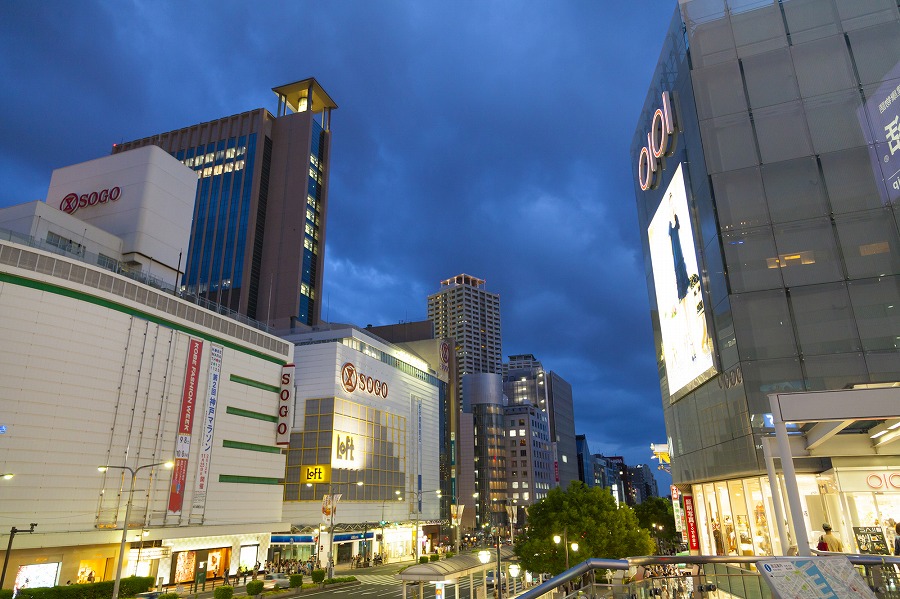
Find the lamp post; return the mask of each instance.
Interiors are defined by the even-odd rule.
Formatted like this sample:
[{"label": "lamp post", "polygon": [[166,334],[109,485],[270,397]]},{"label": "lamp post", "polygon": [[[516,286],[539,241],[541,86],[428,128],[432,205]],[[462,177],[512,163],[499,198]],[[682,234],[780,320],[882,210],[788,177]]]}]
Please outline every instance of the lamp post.
[{"label": "lamp post", "polygon": [[112,593],[112,599],[118,599],[124,555],[124,551],[127,535],[130,514],[132,506],[134,488],[137,473],[144,469],[162,466],[168,469],[172,468],[174,464],[172,461],[167,461],[143,465],[136,468],[132,468],[128,466],[118,466],[110,465],[97,467],[99,471],[105,472],[109,469],[118,469],[130,472],[131,478],[129,492],[127,501],[119,552],[116,570],[114,585]]},{"label": "lamp post", "polygon": [[508,567],[509,574],[512,581],[512,594],[515,595],[516,591],[516,579],[520,572],[520,566],[516,563],[511,563]]},{"label": "lamp post", "polygon": [[[565,548],[565,569],[568,570],[569,568],[569,545],[567,539],[567,527],[564,527],[564,533],[562,538],[558,535],[554,535],[553,538],[554,543],[558,545],[561,541]],[[574,541],[571,545],[572,551],[577,552],[578,550],[578,543]]]},{"label": "lamp post", "polygon": [[[427,491],[419,490],[414,490],[409,492],[415,497],[415,509],[416,517],[415,521],[414,538],[415,549],[414,556],[415,556],[414,563],[418,563],[419,559],[419,526],[420,508],[423,496]],[[437,498],[441,498],[441,491],[436,489]]]},{"label": "lamp post", "polygon": [[[5,577],[14,537],[18,532],[24,532],[33,533],[37,523],[30,523],[30,528],[26,530],[18,529],[16,527],[12,527],[10,531],[10,536],[7,549],[5,555],[2,571],[0,574],[0,590],[2,590]],[[8,474],[9,478],[6,478],[7,475],[3,475],[6,480],[7,480],[13,476]]]}]

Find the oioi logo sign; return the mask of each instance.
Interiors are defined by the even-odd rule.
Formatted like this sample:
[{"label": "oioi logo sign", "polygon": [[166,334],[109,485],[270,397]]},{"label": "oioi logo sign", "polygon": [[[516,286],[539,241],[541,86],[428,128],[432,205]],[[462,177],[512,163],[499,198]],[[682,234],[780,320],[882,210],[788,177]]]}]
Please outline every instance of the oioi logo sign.
[{"label": "oioi logo sign", "polygon": [[374,379],[357,371],[356,367],[351,363],[347,362],[342,366],[341,375],[342,388],[349,393],[357,390],[369,393],[379,397],[386,398],[388,394],[388,384],[379,380]]},{"label": "oioi logo sign", "polygon": [[117,186],[110,189],[105,189],[99,192],[93,192],[86,194],[79,195],[74,193],[70,193],[64,197],[60,204],[60,209],[66,213],[73,214],[80,208],[117,201],[121,193],[121,189]]},{"label": "oioi logo sign", "polygon": [[672,155],[676,147],[677,125],[669,92],[662,92],[662,106],[655,111],[651,120],[651,126],[647,136],[647,145],[641,149],[638,161],[638,181],[642,190],[655,189],[660,183],[664,157]]}]

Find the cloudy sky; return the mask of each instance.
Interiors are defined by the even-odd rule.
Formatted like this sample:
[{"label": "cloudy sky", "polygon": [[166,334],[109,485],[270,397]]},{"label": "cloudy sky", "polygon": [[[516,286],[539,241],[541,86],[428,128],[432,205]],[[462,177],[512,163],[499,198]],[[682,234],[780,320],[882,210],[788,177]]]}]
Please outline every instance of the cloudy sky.
[{"label": "cloudy sky", "polygon": [[380,325],[426,318],[426,296],[438,290],[440,281],[463,272],[486,280],[486,288],[501,295],[504,355],[531,353],[573,385],[577,432],[586,434],[592,451],[625,456],[629,464],[652,463],[649,444],[665,438],[636,213],[629,147],[675,2],[671,0],[453,0],[353,0],[262,2],[216,1],[43,0],[39,2],[4,2],[0,31],[0,72],[5,92],[0,95],[0,206],[45,198],[52,169],[107,155],[114,144],[261,107],[276,110],[275,86],[314,76],[340,107],[331,118],[333,135],[323,315],[330,321]]}]

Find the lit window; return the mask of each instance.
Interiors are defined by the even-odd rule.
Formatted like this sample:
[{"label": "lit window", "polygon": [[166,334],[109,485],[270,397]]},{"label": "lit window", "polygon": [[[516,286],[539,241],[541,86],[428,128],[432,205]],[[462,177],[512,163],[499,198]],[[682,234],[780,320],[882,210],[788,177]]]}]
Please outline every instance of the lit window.
[{"label": "lit window", "polygon": [[234,164],[232,163],[226,163],[224,166],[224,172],[229,173],[229,172],[233,172],[234,168]]},{"label": "lit window", "polygon": [[223,159],[225,154],[224,150],[220,150],[215,153],[215,160],[219,160]]},{"label": "lit window", "polygon": [[233,159],[236,155],[236,149],[234,148],[229,148],[225,150],[225,158],[229,159]]},{"label": "lit window", "polygon": [[239,161],[235,161],[234,166],[235,171],[241,170],[244,168],[245,162],[244,160],[237,160]]},{"label": "lit window", "polygon": [[214,160],[214,155],[213,153],[209,153],[204,156],[204,163],[212,163]]},{"label": "lit window", "polygon": [[202,176],[205,178],[210,177],[212,174],[212,167],[205,167],[202,172]]},{"label": "lit window", "polygon": [[213,169],[213,175],[221,175],[223,172],[223,165],[219,164],[221,165],[216,165]]},{"label": "lit window", "polygon": [[513,489],[517,489],[519,488],[519,484],[517,481],[513,481],[515,482],[512,482],[512,487]]}]

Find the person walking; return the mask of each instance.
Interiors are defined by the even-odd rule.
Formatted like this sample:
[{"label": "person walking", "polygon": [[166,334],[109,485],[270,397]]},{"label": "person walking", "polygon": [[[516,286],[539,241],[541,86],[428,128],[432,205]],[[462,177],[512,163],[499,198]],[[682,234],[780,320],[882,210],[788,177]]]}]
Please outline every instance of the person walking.
[{"label": "person walking", "polygon": [[823,529],[825,533],[820,540],[824,542],[827,547],[827,551],[832,552],[842,552],[843,549],[841,540],[837,536],[833,534],[831,525],[827,523],[823,523]]}]

